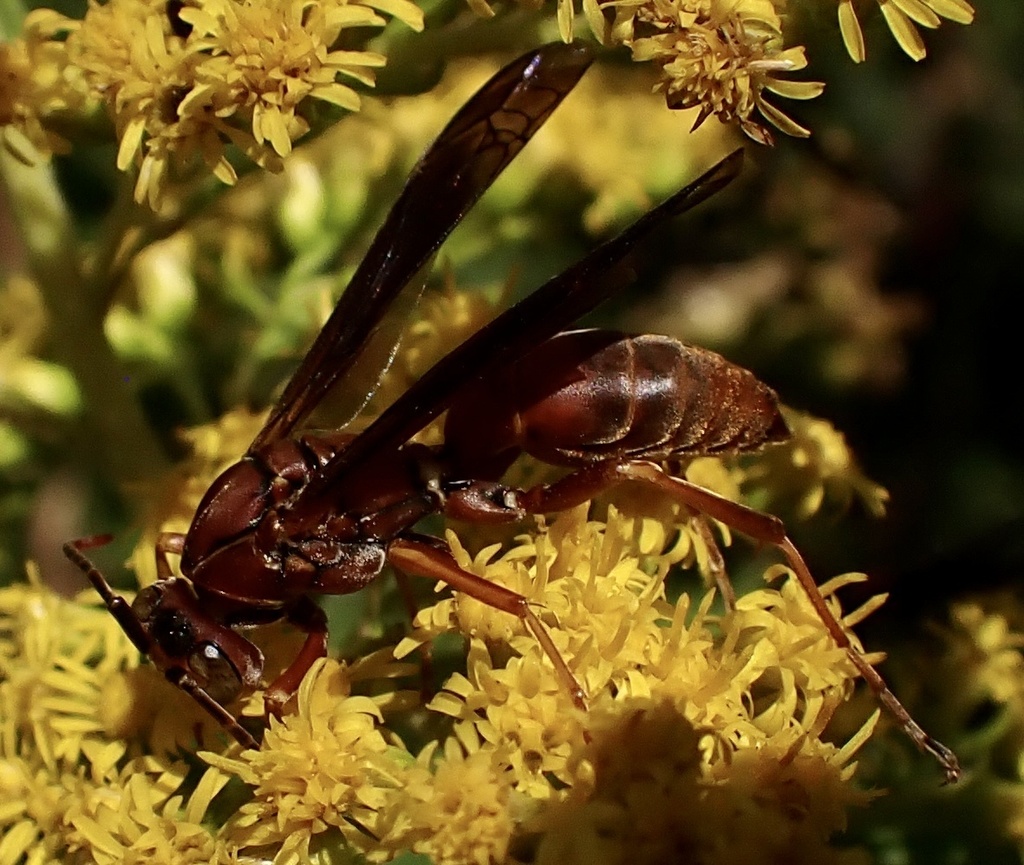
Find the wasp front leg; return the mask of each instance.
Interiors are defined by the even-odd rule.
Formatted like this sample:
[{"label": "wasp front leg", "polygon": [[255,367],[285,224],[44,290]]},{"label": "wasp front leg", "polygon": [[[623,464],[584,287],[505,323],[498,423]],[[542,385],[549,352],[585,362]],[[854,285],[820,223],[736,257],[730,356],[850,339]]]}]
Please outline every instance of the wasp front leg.
[{"label": "wasp front leg", "polygon": [[294,694],[308,671],[317,660],[327,655],[328,637],[328,624],[326,616],[322,609],[308,597],[302,596],[287,612],[286,617],[289,622],[306,633],[306,638],[297,655],[289,665],[266,689],[264,693],[265,716],[273,715],[280,718],[283,712],[283,707]]},{"label": "wasp front leg", "polygon": [[158,580],[167,580],[173,578],[173,572],[167,555],[181,555],[185,545],[186,535],[179,533],[163,532],[158,535],[154,548]]}]

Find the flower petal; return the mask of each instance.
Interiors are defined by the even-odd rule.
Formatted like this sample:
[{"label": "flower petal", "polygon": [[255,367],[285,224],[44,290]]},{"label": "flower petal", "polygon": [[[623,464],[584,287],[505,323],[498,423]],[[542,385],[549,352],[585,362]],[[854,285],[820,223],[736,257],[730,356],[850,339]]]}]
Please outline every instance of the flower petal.
[{"label": "flower petal", "polygon": [[922,37],[908,17],[889,0],[883,0],[880,5],[881,9],[889,27],[901,47],[914,61],[919,61],[926,56],[926,49]]},{"label": "flower petal", "polygon": [[933,29],[938,27],[941,22],[938,15],[921,0],[891,0],[894,4],[910,18],[922,26]]},{"label": "flower petal", "polygon": [[811,131],[800,125],[777,108],[764,100],[758,100],[758,107],[762,114],[775,126],[784,133],[794,137],[808,137]]},{"label": "flower petal", "polygon": [[771,79],[764,89],[788,99],[806,100],[815,98],[821,94],[825,88],[824,82],[804,81],[793,81],[781,79]]},{"label": "flower petal", "polygon": [[849,55],[854,61],[859,63],[864,61],[866,57],[865,43],[863,36],[852,0],[841,0],[838,9],[838,17],[843,41]]},{"label": "flower petal", "polygon": [[570,43],[573,37],[574,23],[574,0],[558,0],[557,5],[557,22],[560,36],[564,43]]},{"label": "flower petal", "polygon": [[927,0],[927,5],[933,9],[939,16],[961,24],[969,24],[974,20],[975,9],[965,0]]}]

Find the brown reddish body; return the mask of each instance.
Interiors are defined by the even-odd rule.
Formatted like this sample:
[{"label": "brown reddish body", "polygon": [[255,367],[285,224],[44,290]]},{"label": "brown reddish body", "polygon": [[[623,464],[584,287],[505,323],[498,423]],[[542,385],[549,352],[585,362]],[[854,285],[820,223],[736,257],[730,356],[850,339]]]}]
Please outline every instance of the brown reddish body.
[{"label": "brown reddish body", "polygon": [[[221,473],[204,496],[181,547],[181,571],[202,597],[209,595],[222,607],[237,606],[239,615],[285,607],[304,594],[356,592],[379,575],[387,561],[388,543],[437,510],[475,521],[512,521],[525,515],[524,492],[498,483],[503,472],[522,452],[556,465],[577,466],[626,460],[660,460],[714,453],[749,451],[789,437],[774,392],[750,373],[712,352],[661,336],[628,336],[613,331],[587,330],[561,333],[498,374],[478,380],[457,398],[446,419],[445,444],[438,449],[410,443],[369,463],[350,477],[313,531],[296,537],[283,529],[283,518],[302,489],[353,437],[338,433],[308,433],[275,442],[250,454]],[[224,578],[245,572],[245,581]]]},{"label": "brown reddish body", "polygon": [[[593,59],[583,46],[552,44],[523,56],[500,71],[461,109],[421,159],[338,304],[245,455],[217,478],[203,498],[187,535],[163,534],[155,547],[159,580],[140,591],[132,605],[117,594],[82,552],[110,538],[87,538],[65,545],[66,554],[81,567],[135,645],[246,747],[258,747],[255,737],[224,706],[242,692],[263,685],[263,654],[237,629],[286,618],[308,634],[296,658],[265,690],[266,713],[279,713],[313,663],[327,652],[327,622],[311,595],[357,592],[391,564],[401,582],[407,574],[445,581],[451,588],[519,618],[536,637],[576,706],[585,708],[585,694],[526,597],[460,568],[444,540],[416,532],[420,519],[438,511],[467,521],[500,522],[571,507],[627,480],[673,498],[699,519],[712,518],[780,549],[828,631],[914,742],[941,762],[949,781],[960,775],[955,755],[919,727],[856,648],[825,602],[781,522],[665,472],[660,462],[703,454],[746,452],[788,436],[774,392],[750,373],[712,352],[656,335],[629,336],[602,330],[560,332],[629,282],[623,259],[653,227],[709,198],[739,174],[742,153],[735,153],[483,328],[439,362],[359,435],[297,431],[330,389],[386,367],[395,347],[385,312],[415,305],[418,280],[446,236],[575,85]],[[506,468],[522,451],[570,470],[558,481],[522,490],[501,483]],[[445,442],[436,449],[409,442],[414,435],[447,410]],[[174,577],[168,555],[180,555],[181,577]],[[729,583],[722,567],[714,574],[725,592]]]},{"label": "brown reddish body", "polygon": [[460,469],[474,476],[511,463],[521,451],[553,465],[579,466],[607,460],[640,459],[663,461],[670,458],[749,451],[789,438],[775,392],[749,372],[711,351],[662,335],[628,335],[608,330],[582,330],[558,334],[491,378],[475,381],[448,412],[445,429],[446,448]]}]

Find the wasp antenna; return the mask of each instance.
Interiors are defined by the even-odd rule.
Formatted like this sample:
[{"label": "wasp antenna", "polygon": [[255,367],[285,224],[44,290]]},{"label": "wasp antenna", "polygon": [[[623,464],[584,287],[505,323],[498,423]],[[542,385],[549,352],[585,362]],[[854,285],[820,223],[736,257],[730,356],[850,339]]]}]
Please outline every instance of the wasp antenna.
[{"label": "wasp antenna", "polygon": [[[112,536],[107,535],[85,538],[63,544],[63,550],[67,558],[83,572],[109,607],[116,596],[106,579],[94,564],[80,551],[109,542]],[[106,539],[99,543],[92,543],[98,539]]]}]

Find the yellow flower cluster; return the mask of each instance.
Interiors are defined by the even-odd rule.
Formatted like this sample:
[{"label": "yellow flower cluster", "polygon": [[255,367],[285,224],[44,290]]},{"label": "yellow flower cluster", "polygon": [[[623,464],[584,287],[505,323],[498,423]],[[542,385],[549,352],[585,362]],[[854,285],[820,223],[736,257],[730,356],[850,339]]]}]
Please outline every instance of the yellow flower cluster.
[{"label": "yellow flower cluster", "polygon": [[118,731],[107,725],[111,708],[109,681],[122,681],[122,673],[138,665],[138,654],[105,610],[61,599],[42,586],[31,569],[29,584],[0,589],[0,864],[13,865],[20,862],[87,861],[105,864],[152,856],[163,862],[209,862],[218,843],[200,824],[207,803],[228,778],[210,769],[195,785],[189,806],[183,810],[181,795],[175,795],[189,771],[187,764],[171,757],[140,754],[135,744],[118,739]]},{"label": "yellow flower cluster", "polygon": [[870,514],[877,517],[884,515],[889,496],[887,491],[864,474],[842,434],[827,421],[787,409],[784,414],[792,435],[790,440],[768,450],[747,473],[748,490],[759,486],[773,501],[782,500],[794,502],[797,515],[803,519],[813,516],[827,504],[836,512],[843,513],[855,500]]},{"label": "yellow flower cluster", "polygon": [[[672,850],[687,849],[704,862],[746,861],[755,851],[780,861],[860,863],[863,855],[830,847],[850,808],[871,798],[853,785],[854,755],[874,728],[877,712],[843,745],[822,738],[834,710],[851,694],[856,674],[794,582],[750,592],[723,614],[712,613],[714,593],[668,601],[665,579],[677,558],[671,530],[652,539],[648,517],[628,517],[608,505],[606,521],[591,519],[585,506],[559,515],[501,552],[491,547],[470,557],[453,532],[447,536],[462,566],[528,596],[590,699],[589,712],[575,707],[536,641],[517,619],[462,596],[444,597],[418,615],[410,637],[342,663],[328,658],[314,664],[282,720],[272,719],[258,750],[243,751],[198,714],[188,697],[155,680],[105,609],[55,598],[36,581],[0,592],[0,793],[0,865],[70,857],[105,863],[155,857],[160,861],[231,862],[252,857],[287,864],[318,861],[325,850],[346,846],[373,862],[411,849],[439,864],[503,862],[532,850],[540,862],[617,861],[663,862]],[[465,671],[452,674],[429,701],[402,687],[419,669],[400,658],[450,632],[467,640]],[[834,590],[855,577],[849,574],[821,587],[837,615]],[[216,434],[210,429],[195,439],[212,456]],[[180,748],[198,752],[201,763],[180,761]],[[405,738],[434,730],[411,751]],[[258,693],[242,711],[261,714]]]},{"label": "yellow flower cluster", "polygon": [[[768,94],[791,99],[811,99],[823,92],[824,84],[781,77],[808,66],[804,47],[785,47],[786,0],[582,0],[582,11],[592,33],[605,45],[627,45],[636,61],[653,63],[662,73],[657,88],[665,92],[668,106],[675,109],[699,109],[693,127],[698,128],[710,115],[737,125],[756,142],[771,143],[771,133],[755,113],[772,126],[791,136],[806,136],[810,132],[768,101]],[[876,0],[882,14],[900,46],[915,60],[925,57],[925,45],[916,26],[937,28],[943,18],[964,24],[973,21],[974,9],[966,0]],[[867,54],[854,0],[838,0],[838,18],[843,41],[851,58],[860,63]],[[557,0],[557,21],[563,40],[574,38],[576,0]],[[488,0],[467,0],[470,7],[484,17],[496,14]],[[519,0],[524,5],[535,8],[535,0]]]},{"label": "yellow flower cluster", "polygon": [[311,843],[328,828],[337,831],[353,846],[360,846],[366,839],[379,837],[379,823],[390,796],[401,785],[402,752],[394,756],[380,726],[383,717],[377,704],[367,696],[351,696],[351,677],[344,666],[335,661],[321,660],[310,670],[297,693],[295,713],[280,722],[273,718],[260,749],[231,757],[209,752],[199,754],[212,766],[240,779],[252,789],[252,798],[229,818],[220,835],[235,850],[275,847],[275,862],[309,861]]},{"label": "yellow flower cluster", "polygon": [[[373,86],[375,68],[385,65],[385,55],[363,48],[366,30],[384,26],[390,16],[419,31],[424,25],[423,11],[410,0],[334,0],[313,4],[299,0],[92,0],[82,21],[69,19],[45,8],[28,15],[20,38],[0,45],[0,127],[6,148],[26,162],[70,146],[58,132],[60,118],[102,106],[112,120],[119,143],[117,167],[136,170],[135,199],[158,207],[168,186],[193,180],[201,167],[229,185],[237,179],[234,150],[267,169],[277,170],[325,104],[353,112],[361,107],[358,88]],[[821,93],[824,84],[788,77],[808,66],[804,47],[787,44],[785,0],[583,0],[582,9],[591,31],[604,45],[627,45],[635,61],[651,63],[660,75],[656,86],[672,109],[695,109],[694,129],[712,116],[737,126],[758,142],[771,142],[770,126],[790,135],[805,136],[810,132],[775,105],[771,98],[810,99]],[[969,24],[974,12],[967,0],[877,0],[881,12],[905,52],[919,60],[926,51],[917,27],[935,28],[943,19]],[[838,19],[847,50],[856,61],[865,59],[864,41],[853,0],[838,0]],[[557,21],[563,39],[573,38],[575,0],[557,0]],[[470,5],[481,15],[495,14],[487,0],[471,0]]]},{"label": "yellow flower cluster", "polygon": [[669,107],[682,109],[699,108],[695,128],[713,115],[728,123],[737,123],[748,136],[763,143],[771,143],[771,133],[754,116],[755,110],[772,125],[789,135],[806,136],[809,132],[769,102],[765,92],[796,99],[810,99],[822,93],[823,83],[795,81],[779,77],[805,68],[807,63],[803,47],[784,48],[781,18],[771,0],[658,0],[619,0],[614,4],[616,19],[609,32],[629,47],[636,61],[653,61],[663,73],[658,87],[664,90]]},{"label": "yellow flower cluster", "polygon": [[71,88],[107,109],[120,141],[117,160],[119,169],[138,168],[135,198],[156,207],[167,180],[188,180],[194,162],[200,161],[223,182],[233,183],[237,174],[224,149],[229,143],[263,167],[275,168],[310,127],[308,98],[356,111],[361,101],[353,85],[373,86],[373,68],[383,65],[386,58],[374,52],[336,48],[342,34],[357,28],[381,28],[390,14],[416,29],[423,29],[422,11],[409,0],[379,0],[309,4],[292,0],[207,0],[194,4],[147,0],[113,0],[102,4],[92,1],[82,21],[63,19],[51,12],[28,21],[46,25],[45,36],[67,31],[66,41],[39,41],[39,25],[5,49],[6,65],[38,66],[19,78],[21,90],[32,88],[32,100],[13,89],[12,106],[3,116],[21,120],[22,132],[45,150],[54,150],[53,142],[42,137],[37,117],[56,108],[36,93],[50,81],[61,96]]},{"label": "yellow flower cluster", "polygon": [[[753,116],[755,112],[787,134],[805,136],[810,133],[766,100],[766,91],[788,98],[809,99],[822,93],[823,83],[786,80],[779,76],[806,68],[807,63],[803,47],[783,48],[782,20],[773,0],[607,0],[584,0],[583,9],[590,29],[602,43],[628,46],[636,62],[652,62],[661,72],[656,88],[664,92],[670,109],[699,109],[692,128],[698,128],[711,116],[739,125],[748,136],[765,144],[771,141],[770,131]],[[558,0],[559,29],[566,42],[574,36],[575,0]],[[493,14],[487,4],[479,0],[471,5],[483,14]]]},{"label": "yellow flower cluster", "polygon": [[67,60],[63,45],[52,38],[62,27],[61,16],[47,9],[40,9],[27,14],[20,39],[0,43],[0,130],[4,147],[24,163],[33,164],[40,154],[68,152],[71,144],[42,122],[49,116],[81,108],[84,95],[72,71],[67,68]]}]

